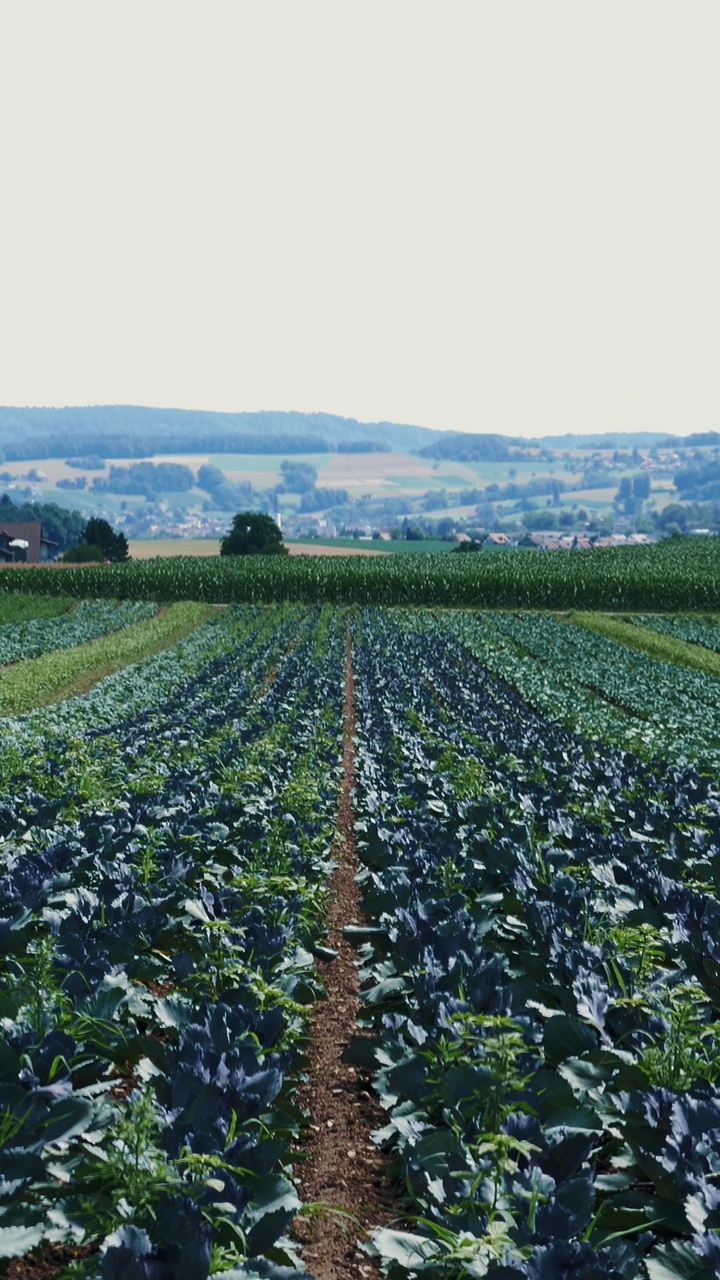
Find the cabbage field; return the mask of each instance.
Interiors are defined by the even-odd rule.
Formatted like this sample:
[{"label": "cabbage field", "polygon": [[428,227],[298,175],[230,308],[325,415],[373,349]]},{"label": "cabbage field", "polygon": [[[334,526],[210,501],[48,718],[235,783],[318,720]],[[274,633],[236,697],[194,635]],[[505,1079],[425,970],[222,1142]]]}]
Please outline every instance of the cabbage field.
[{"label": "cabbage field", "polygon": [[[301,1203],[297,1155],[308,1120],[297,1103],[313,1002],[323,994],[317,961],[327,959],[325,912],[337,838],[348,650],[354,675],[354,808],[365,922],[347,930],[357,947],[363,993],[360,1031],[345,1053],[372,1071],[385,1120],[373,1137],[399,1190],[399,1217],[362,1241],[369,1268],[391,1280],[701,1280],[720,1275],[720,674],[720,623],[713,615],[659,615],[637,598],[622,624],[637,644],[620,642],[573,614],[296,602],[156,605],[163,592],[138,603],[105,594],[73,604],[75,571],[66,570],[62,600],[0,592],[0,685],[38,691],[33,705],[0,715],[0,1276],[33,1260],[33,1275],[109,1280],[309,1280],[291,1223],[318,1208]],[[673,662],[642,652],[648,636],[660,638]],[[63,1246],[64,1270],[46,1270],[49,1246]]]}]

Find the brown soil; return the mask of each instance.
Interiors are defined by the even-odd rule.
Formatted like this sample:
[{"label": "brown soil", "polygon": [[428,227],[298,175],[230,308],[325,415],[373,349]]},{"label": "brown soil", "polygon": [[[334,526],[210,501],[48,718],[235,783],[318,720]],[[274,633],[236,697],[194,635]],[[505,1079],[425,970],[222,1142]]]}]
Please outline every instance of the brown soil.
[{"label": "brown soil", "polygon": [[73,1260],[87,1257],[97,1251],[97,1246],[75,1248],[66,1246],[45,1246],[39,1254],[17,1259],[9,1262],[7,1272],[2,1271],[3,1265],[0,1261],[0,1275],[6,1275],[8,1280],[54,1280]]},{"label": "brown soil", "polygon": [[318,545],[311,543],[304,543],[300,544],[288,544],[288,550],[291,555],[328,556],[373,556],[390,554],[385,551],[373,549],[340,547],[333,547],[325,545]]},{"label": "brown soil", "polygon": [[330,880],[328,945],[338,952],[337,959],[319,964],[328,998],[316,1005],[308,1054],[308,1078],[299,1091],[299,1103],[313,1120],[304,1142],[304,1160],[298,1164],[298,1179],[304,1203],[318,1206],[314,1215],[296,1218],[292,1233],[302,1244],[303,1261],[316,1280],[360,1280],[381,1275],[378,1266],[357,1245],[377,1226],[388,1224],[399,1212],[399,1190],[386,1182],[385,1163],[369,1136],[384,1123],[384,1114],[362,1070],[342,1062],[342,1053],[350,1040],[359,1034],[356,1022],[360,1001],[355,952],[341,932],[346,925],[362,923],[359,890],[354,878],[357,868],[352,791],[354,775],[354,689],[351,642],[348,634],[342,787],[338,815],[337,869]]},{"label": "brown soil", "polygon": [[276,679],[285,661],[297,644],[297,631],[291,638],[279,662],[269,672],[255,696],[255,701],[260,702]]}]

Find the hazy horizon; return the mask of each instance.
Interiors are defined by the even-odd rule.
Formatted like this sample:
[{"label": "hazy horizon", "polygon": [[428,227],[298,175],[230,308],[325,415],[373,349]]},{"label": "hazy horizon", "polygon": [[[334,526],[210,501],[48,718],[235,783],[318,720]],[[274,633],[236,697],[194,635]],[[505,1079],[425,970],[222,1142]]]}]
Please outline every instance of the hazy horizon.
[{"label": "hazy horizon", "polygon": [[[421,423],[401,422],[390,419],[363,419],[344,414],[330,414],[323,410],[280,409],[271,405],[258,409],[209,409],[205,406],[185,406],[166,404],[129,403],[103,404],[98,402],[93,404],[33,405],[0,405],[0,410],[49,410],[124,408],[135,410],[145,408],[155,411],[198,413],[217,413],[225,415],[271,413],[297,413],[309,416],[317,415],[341,418],[367,426],[380,425],[423,427]],[[602,434],[619,435],[623,432],[611,429],[606,432],[587,430],[583,431],[553,432],[523,436],[521,432],[490,432],[516,439],[538,440],[566,435],[595,436]],[[686,436],[694,433],[695,428],[677,432],[659,431],[658,435],[669,435]],[[445,428],[426,428],[435,431],[452,431],[461,429],[449,427]],[[634,434],[629,428],[627,434]]]},{"label": "hazy horizon", "polygon": [[720,105],[720,8],[715,0],[321,0],[114,0],[28,0],[0,8],[0,156],[4,181],[0,283],[0,403],[14,407],[120,404],[226,412],[291,411],[526,437],[635,430],[682,435],[720,427],[719,329],[720,263],[720,178],[714,161]]}]

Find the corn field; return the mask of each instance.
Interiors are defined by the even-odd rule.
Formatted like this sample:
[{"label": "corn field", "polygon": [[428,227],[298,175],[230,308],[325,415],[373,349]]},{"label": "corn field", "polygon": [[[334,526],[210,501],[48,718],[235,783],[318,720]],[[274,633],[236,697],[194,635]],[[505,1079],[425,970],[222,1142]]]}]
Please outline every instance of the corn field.
[{"label": "corn field", "polygon": [[58,569],[46,566],[8,569],[0,573],[0,591],[164,601],[187,599],[217,603],[273,603],[283,601],[348,604],[414,605],[668,611],[687,610],[720,611],[720,541],[680,538],[652,546],[574,551],[511,550],[462,555],[452,554],[374,557],[292,557],[160,558],[123,564]]}]

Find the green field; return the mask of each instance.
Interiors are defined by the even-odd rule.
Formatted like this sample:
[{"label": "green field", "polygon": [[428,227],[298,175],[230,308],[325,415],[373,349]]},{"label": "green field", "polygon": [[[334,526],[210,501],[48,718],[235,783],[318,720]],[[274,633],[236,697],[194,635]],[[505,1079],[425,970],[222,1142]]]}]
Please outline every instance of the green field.
[{"label": "green field", "polygon": [[[720,1084],[718,932],[720,928],[720,624],[717,613],[625,613],[439,608],[444,582],[499,583],[521,566],[526,593],[553,582],[642,597],[652,585],[668,608],[686,582],[696,601],[720,592],[716,551],[683,541],[640,553],[349,558],[278,557],[244,566],[215,557],[156,560],[90,570],[17,569],[0,573],[7,618],[0,639],[16,657],[0,670],[0,1275],[54,1280],[311,1280],[306,1242],[338,1218],[336,1204],[309,1196],[305,1160],[326,1127],[319,1108],[337,1097],[356,1152],[374,1146],[363,1218],[342,1214],[345,1251],[376,1260],[387,1280],[570,1280],[713,1280],[720,1233],[715,1215]],[[141,597],[150,583],[209,594],[250,571],[275,590],[353,584],[352,603],[150,604],[87,597],[68,610],[69,591],[120,583]],[[338,1033],[348,988],[333,986],[339,948],[354,945],[361,968],[358,1018]],[[365,598],[374,589],[433,587],[435,607],[379,608]],[[335,1057],[320,1077],[311,1052],[321,1007],[329,1012]],[[379,1102],[376,1132],[358,1114],[357,1095],[372,1089]],[[338,868],[358,886],[362,904],[337,904]],[[378,1158],[392,1189],[393,1220],[380,1212]],[[45,651],[18,661],[29,636],[45,636]],[[49,597],[27,591],[53,582],[67,592]]]},{"label": "green field", "polygon": [[720,540],[676,537],[654,545],[546,552],[516,549],[459,553],[358,556],[326,555],[164,557],[121,564],[80,567],[19,566],[0,571],[0,592],[135,598],[160,601],[192,599],[214,603],[296,601],[319,603],[384,604],[551,609],[663,611],[720,609]]}]

